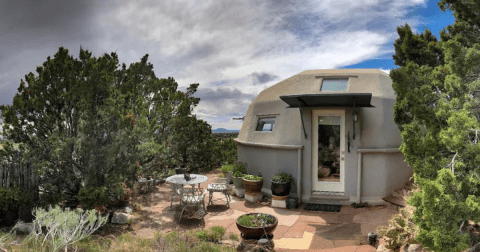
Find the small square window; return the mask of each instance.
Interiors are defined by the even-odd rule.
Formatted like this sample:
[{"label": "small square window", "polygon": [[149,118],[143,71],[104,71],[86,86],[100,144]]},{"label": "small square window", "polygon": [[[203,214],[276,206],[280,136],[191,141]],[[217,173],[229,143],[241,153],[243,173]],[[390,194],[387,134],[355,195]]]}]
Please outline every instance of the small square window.
[{"label": "small square window", "polygon": [[256,129],[256,131],[272,131],[274,127],[275,121],[275,117],[269,117],[267,118],[259,118],[258,123]]},{"label": "small square window", "polygon": [[324,79],[321,87],[321,91],[346,91],[348,86],[348,78],[343,78],[341,79]]}]

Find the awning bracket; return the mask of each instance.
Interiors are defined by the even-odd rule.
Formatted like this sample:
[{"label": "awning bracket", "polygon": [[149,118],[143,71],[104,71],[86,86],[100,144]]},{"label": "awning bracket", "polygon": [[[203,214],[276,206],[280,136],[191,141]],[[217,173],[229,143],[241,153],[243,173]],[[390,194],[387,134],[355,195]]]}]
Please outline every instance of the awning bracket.
[{"label": "awning bracket", "polygon": [[301,108],[299,108],[300,113],[301,117],[301,121],[304,134],[305,139],[307,139],[307,137],[308,137],[306,133],[304,124],[303,115]]},{"label": "awning bracket", "polygon": [[353,140],[355,140],[355,98],[353,98],[353,103],[352,114],[353,130]]}]

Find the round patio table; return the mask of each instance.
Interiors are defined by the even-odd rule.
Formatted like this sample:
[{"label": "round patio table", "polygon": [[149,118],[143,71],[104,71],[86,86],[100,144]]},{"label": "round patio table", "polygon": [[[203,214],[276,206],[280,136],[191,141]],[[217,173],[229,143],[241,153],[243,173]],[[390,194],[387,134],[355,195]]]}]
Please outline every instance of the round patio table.
[{"label": "round patio table", "polygon": [[185,180],[184,175],[185,174],[178,174],[176,175],[171,176],[167,178],[166,177],[166,182],[168,182],[172,184],[191,185],[200,184],[208,180],[207,176],[196,174],[190,174],[191,179],[188,181]]},{"label": "round patio table", "polygon": [[174,196],[177,195],[181,197],[180,193],[178,192],[180,188],[181,188],[185,185],[190,185],[194,188],[197,183],[199,188],[200,188],[200,184],[206,181],[207,181],[208,177],[203,175],[195,174],[190,174],[190,178],[192,178],[188,181],[186,181],[184,177],[184,174],[178,174],[169,177],[164,181],[171,183],[173,192],[171,200],[171,207],[173,206]]}]

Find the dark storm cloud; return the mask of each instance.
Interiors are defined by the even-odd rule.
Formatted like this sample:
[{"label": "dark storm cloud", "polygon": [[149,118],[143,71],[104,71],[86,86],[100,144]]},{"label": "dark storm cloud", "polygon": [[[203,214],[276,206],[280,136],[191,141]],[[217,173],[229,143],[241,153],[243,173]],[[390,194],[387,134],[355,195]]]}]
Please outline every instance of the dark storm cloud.
[{"label": "dark storm cloud", "polygon": [[253,84],[255,85],[259,84],[263,84],[274,80],[280,77],[278,76],[273,74],[265,73],[259,73],[255,72],[250,75],[253,77]]}]

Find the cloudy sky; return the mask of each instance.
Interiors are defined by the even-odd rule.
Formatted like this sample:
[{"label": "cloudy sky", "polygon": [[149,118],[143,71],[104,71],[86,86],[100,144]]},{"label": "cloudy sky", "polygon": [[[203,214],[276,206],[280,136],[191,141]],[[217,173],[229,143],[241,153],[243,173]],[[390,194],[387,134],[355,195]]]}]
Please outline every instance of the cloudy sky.
[{"label": "cloudy sky", "polygon": [[451,13],[442,13],[437,6],[437,1],[417,0],[258,0],[208,0],[202,1],[180,0],[95,1],[91,0],[0,0],[0,104],[10,104],[20,82],[28,72],[34,72],[37,65],[41,65],[48,56],[53,56],[60,46],[67,47],[76,58],[81,46],[97,56],[114,51],[118,54],[121,62],[129,63],[137,61],[147,52],[157,76],[161,78],[174,77],[182,89],[192,83],[201,83],[196,95],[201,101],[195,113],[216,128],[239,129],[242,123],[231,118],[244,116],[250,103],[260,91],[286,78],[308,69],[353,68],[375,68],[387,71],[395,67],[391,59],[397,26],[407,23],[419,32],[429,27],[436,35],[445,26],[454,22]]}]

